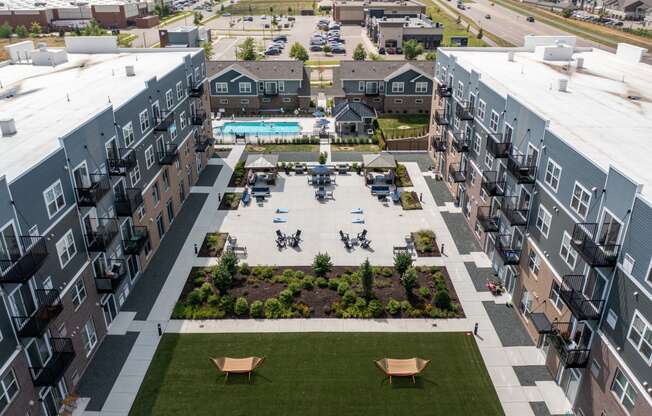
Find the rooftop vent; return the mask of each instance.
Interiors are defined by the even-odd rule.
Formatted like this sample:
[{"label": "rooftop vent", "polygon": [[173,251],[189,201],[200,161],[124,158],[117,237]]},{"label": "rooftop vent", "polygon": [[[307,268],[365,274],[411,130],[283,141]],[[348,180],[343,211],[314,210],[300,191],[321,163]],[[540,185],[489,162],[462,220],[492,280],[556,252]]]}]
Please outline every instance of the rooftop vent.
[{"label": "rooftop vent", "polygon": [[509,51],[507,54],[507,60],[510,62],[514,62],[514,53],[513,51]]},{"label": "rooftop vent", "polygon": [[135,76],[135,69],[133,65],[129,65],[125,66],[125,72],[127,77],[131,77]]},{"label": "rooftop vent", "polygon": [[558,81],[557,85],[558,87],[558,91],[563,92],[567,92],[568,80],[564,78],[559,78]]},{"label": "rooftop vent", "polygon": [[11,117],[0,116],[0,130],[3,138],[4,137],[10,136],[16,134],[17,130],[16,129],[15,120]]},{"label": "rooftop vent", "polygon": [[577,69],[580,69],[584,67],[584,58],[582,57],[577,57],[576,61],[576,65]]}]

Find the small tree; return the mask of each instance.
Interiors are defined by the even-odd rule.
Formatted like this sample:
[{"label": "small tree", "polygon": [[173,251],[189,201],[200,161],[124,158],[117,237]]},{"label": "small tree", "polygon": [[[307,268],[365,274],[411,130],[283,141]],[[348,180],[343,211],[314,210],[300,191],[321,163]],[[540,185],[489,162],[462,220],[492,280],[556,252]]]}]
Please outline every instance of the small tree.
[{"label": "small tree", "polygon": [[81,32],[82,37],[83,36],[102,36],[107,34],[106,30],[100,27],[98,23],[94,19],[89,22],[89,23]]},{"label": "small tree", "polygon": [[413,267],[409,267],[402,275],[401,278],[401,282],[405,290],[407,296],[410,297],[413,289],[416,285],[417,281],[417,275],[416,271]]},{"label": "small tree", "polygon": [[353,59],[355,60],[364,61],[366,58],[366,51],[361,43],[358,43],[353,53]]},{"label": "small tree", "polygon": [[327,160],[327,156],[326,152],[321,152],[319,156],[319,164],[323,165],[326,164]]},{"label": "small tree", "polygon": [[202,45],[202,47],[204,50],[206,60],[210,60],[212,58],[213,54],[213,46],[211,42],[203,42]]},{"label": "small tree", "polygon": [[461,16],[459,13],[457,16],[456,23],[459,25],[461,22]]},{"label": "small tree", "polygon": [[362,263],[359,269],[360,280],[362,285],[364,295],[367,299],[371,298],[373,294],[373,290],[374,276],[372,268],[368,259],[366,259],[364,263]]},{"label": "small tree", "polygon": [[6,21],[4,24],[0,26],[0,38],[10,38],[13,32],[12,28]]},{"label": "small tree", "polygon": [[437,292],[435,298],[435,305],[439,308],[445,310],[450,310],[452,305],[451,304],[451,299],[449,294],[447,290],[437,290]]},{"label": "small tree", "polygon": [[238,267],[238,263],[239,261],[236,254],[231,250],[226,250],[222,256],[219,261],[219,265],[225,267],[228,272],[233,276],[236,274]]},{"label": "small tree", "polygon": [[431,51],[425,54],[425,60],[431,61],[435,61],[437,56],[436,51]]},{"label": "small tree", "polygon": [[332,49],[331,49],[330,45],[326,44],[325,46],[324,44],[323,51],[325,54],[329,54],[330,53]]},{"label": "small tree", "polygon": [[562,16],[565,18],[569,18],[572,16],[573,10],[574,9],[568,8],[564,8],[562,11]]},{"label": "small tree", "polygon": [[233,276],[225,266],[220,264],[214,268],[212,277],[214,286],[219,290],[221,295],[226,295],[231,287],[233,282]]},{"label": "small tree", "polygon": [[330,256],[326,253],[319,253],[314,257],[313,268],[314,272],[317,277],[324,277],[331,271],[333,266]]},{"label": "small tree", "polygon": [[203,19],[203,14],[199,11],[195,11],[193,14],[193,21],[194,25],[200,25],[203,23],[201,23]]},{"label": "small tree", "polygon": [[417,58],[423,51],[423,45],[413,39],[403,43],[403,49],[404,55],[407,60],[413,60]]},{"label": "small tree", "polygon": [[411,267],[413,263],[412,257],[410,253],[406,251],[398,251],[394,256],[394,267],[397,272],[401,277],[405,272],[405,271]]},{"label": "small tree", "polygon": [[236,48],[236,55],[238,59],[246,61],[252,61],[256,60],[256,56],[255,43],[254,39],[252,37],[248,37]]},{"label": "small tree", "polygon": [[24,38],[28,36],[29,35],[28,31],[26,27],[22,25],[18,26],[17,26],[15,30],[15,34],[20,38]]},{"label": "small tree", "polygon": [[483,35],[483,30],[481,27],[478,31],[477,36],[475,36],[479,39],[482,39]]},{"label": "small tree", "polygon": [[309,55],[307,51],[303,45],[298,42],[295,42],[292,46],[289,54],[290,58],[296,59],[303,62],[307,61],[309,59]]},{"label": "small tree", "polygon": [[42,28],[40,24],[37,22],[32,22],[29,30],[31,34],[36,35],[40,34],[42,32]]}]

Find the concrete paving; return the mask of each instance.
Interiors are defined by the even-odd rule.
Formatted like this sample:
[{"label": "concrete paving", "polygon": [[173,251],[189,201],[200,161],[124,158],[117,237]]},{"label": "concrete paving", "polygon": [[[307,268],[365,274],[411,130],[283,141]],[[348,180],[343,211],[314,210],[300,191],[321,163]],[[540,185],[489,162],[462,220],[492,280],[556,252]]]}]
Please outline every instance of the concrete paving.
[{"label": "concrete paving", "polygon": [[552,376],[546,366],[514,366],[514,369],[521,385],[526,386],[535,386],[537,381],[549,381],[553,380]]},{"label": "concrete paving", "polygon": [[534,345],[531,339],[517,315],[514,309],[505,305],[499,305],[493,302],[482,302],[504,346],[530,346]]},{"label": "concrete paving", "polygon": [[426,182],[430,191],[434,198],[438,206],[442,207],[446,206],[446,203],[452,203],[453,199],[452,195],[443,181],[435,180],[435,178],[430,177],[426,177]]},{"label": "concrete paving", "polygon": [[223,166],[215,165],[209,165],[204,168],[196,183],[196,186],[213,186]]},{"label": "concrete paving", "polygon": [[496,278],[496,274],[492,268],[481,267],[477,267],[474,262],[465,262],[464,264],[471,278],[475,288],[479,292],[487,292],[489,291],[486,285],[487,280]]},{"label": "concrete paving", "polygon": [[448,229],[452,235],[458,249],[461,254],[468,254],[474,251],[481,251],[478,243],[471,231],[465,219],[461,213],[442,212],[441,214],[446,224]]}]

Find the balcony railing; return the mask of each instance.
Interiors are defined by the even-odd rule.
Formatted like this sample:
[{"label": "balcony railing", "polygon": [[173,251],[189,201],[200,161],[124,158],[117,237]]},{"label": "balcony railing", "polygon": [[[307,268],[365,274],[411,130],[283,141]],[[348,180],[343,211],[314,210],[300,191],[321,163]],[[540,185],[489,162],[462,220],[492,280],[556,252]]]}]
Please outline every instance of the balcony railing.
[{"label": "balcony railing", "polygon": [[452,87],[449,86],[445,84],[440,84],[439,86],[438,84],[436,91],[437,91],[437,95],[442,98],[446,98],[451,97],[452,93]]},{"label": "balcony railing", "polygon": [[571,243],[574,249],[579,252],[583,259],[592,267],[614,267],[617,261],[620,248],[620,244],[613,244],[596,241],[596,235],[598,227],[598,223],[579,223],[574,226]]},{"label": "balcony railing", "polygon": [[465,182],[466,178],[466,167],[462,167],[460,163],[455,163],[457,164],[450,164],[449,167],[449,177],[451,177],[454,183],[455,182]]},{"label": "balcony railing", "polygon": [[585,277],[582,275],[565,275],[562,280],[560,295],[563,300],[576,318],[580,321],[589,320],[598,320],[601,315],[602,308],[605,302],[605,299],[590,299],[583,293],[582,288]]},{"label": "balcony railing", "polygon": [[488,152],[496,158],[504,158],[508,157],[511,147],[512,143],[510,142],[504,141],[504,134],[488,134],[486,147]]},{"label": "balcony railing", "polygon": [[50,338],[50,342],[52,349],[52,354],[49,360],[42,366],[38,366],[30,367],[31,373],[33,380],[33,384],[38,387],[45,386],[55,386],[59,381],[75,357],[75,353],[71,338]]},{"label": "balcony railing", "polygon": [[175,120],[174,113],[175,112],[165,111],[155,117],[155,121],[154,130],[160,132],[167,131],[171,127]]},{"label": "balcony railing", "polygon": [[95,280],[96,288],[98,293],[116,293],[127,274],[127,269],[126,262],[121,259],[113,259],[108,262],[110,264],[105,271],[100,275],[96,275]]},{"label": "balcony railing", "polygon": [[109,176],[105,174],[89,174],[90,184],[86,187],[75,187],[78,205],[82,207],[89,207],[96,206],[101,199],[106,195],[111,188]]},{"label": "balcony railing", "polygon": [[124,241],[124,250],[126,254],[131,255],[138,255],[142,250],[149,239],[147,228],[143,226],[133,226],[132,229],[131,236]]},{"label": "balcony railing", "polygon": [[107,167],[109,175],[114,176],[124,176],[132,169],[136,166],[137,162],[135,152],[131,149],[123,148],[119,148],[118,151],[119,157],[115,158],[107,158]]},{"label": "balcony railing", "polygon": [[456,152],[460,153],[464,152],[468,152],[471,145],[471,141],[465,133],[459,132],[453,132],[452,146]]},{"label": "balcony railing", "polygon": [[379,88],[377,87],[373,87],[369,88],[365,88],[365,95],[368,96],[375,96],[379,95]]},{"label": "balcony railing", "polygon": [[93,221],[99,225],[93,230],[86,233],[86,238],[88,250],[90,252],[106,252],[114,240],[118,233],[118,226],[116,218],[100,218]]},{"label": "balcony railing", "polygon": [[448,142],[445,134],[441,134],[434,137],[433,138],[433,147],[436,153],[437,152],[444,152],[446,151],[448,146]]},{"label": "balcony railing", "polygon": [[124,217],[132,216],[135,212],[139,206],[143,204],[142,190],[139,188],[128,188],[121,192],[117,192],[115,195],[115,201],[116,215]]},{"label": "balcony railing", "polygon": [[508,171],[515,177],[517,184],[531,184],[535,182],[536,178],[536,159],[530,155],[514,155],[510,154],[507,162]]},{"label": "balcony railing", "polygon": [[206,114],[203,112],[198,112],[191,116],[191,125],[199,126],[203,125],[206,119]]},{"label": "balcony railing", "polygon": [[436,124],[442,126],[451,124],[450,123],[450,117],[447,111],[443,110],[435,110],[435,122]]},{"label": "balcony railing", "polygon": [[20,236],[18,237],[4,237],[5,243],[9,249],[0,255],[0,283],[24,283],[30,279],[39,269],[47,257],[48,252],[44,237],[40,236]]},{"label": "balcony railing", "polygon": [[459,119],[464,120],[473,120],[474,116],[474,106],[469,102],[462,103],[457,103],[456,108],[456,115]]},{"label": "balcony railing", "polygon": [[507,234],[499,235],[496,241],[496,249],[504,264],[507,265],[516,265],[520,262],[521,248],[519,247],[513,247],[512,235]]},{"label": "balcony railing", "polygon": [[567,333],[563,332],[555,331],[556,332],[549,337],[551,345],[557,350],[561,363],[567,368],[585,368],[588,363],[591,350],[583,346],[577,345],[569,339]]},{"label": "balcony railing", "polygon": [[492,197],[497,196],[504,196],[506,185],[505,181],[498,178],[498,171],[484,171],[481,186],[488,195]]},{"label": "balcony railing", "polygon": [[198,152],[205,152],[208,148],[214,144],[214,139],[209,137],[201,136],[197,136],[195,140],[195,151]]},{"label": "balcony railing", "polygon": [[477,210],[477,220],[483,228],[485,232],[498,232],[500,229],[500,215],[492,210],[490,206],[480,206]]},{"label": "balcony railing", "polygon": [[523,226],[527,225],[529,211],[528,207],[522,205],[519,200],[519,196],[511,196],[503,198],[503,205],[501,210],[506,219],[511,226]]},{"label": "balcony railing", "polygon": [[169,165],[173,164],[178,157],[178,144],[166,144],[163,150],[157,151],[158,161],[160,165]]},{"label": "balcony railing", "polygon": [[41,337],[45,332],[50,322],[60,314],[63,309],[58,290],[54,289],[38,289],[34,291],[37,301],[37,307],[35,312],[29,316],[12,316],[17,335],[22,338]]},{"label": "balcony railing", "polygon": [[191,85],[189,89],[189,96],[194,98],[198,98],[202,96],[204,91],[204,84],[202,83],[198,83],[200,84]]}]

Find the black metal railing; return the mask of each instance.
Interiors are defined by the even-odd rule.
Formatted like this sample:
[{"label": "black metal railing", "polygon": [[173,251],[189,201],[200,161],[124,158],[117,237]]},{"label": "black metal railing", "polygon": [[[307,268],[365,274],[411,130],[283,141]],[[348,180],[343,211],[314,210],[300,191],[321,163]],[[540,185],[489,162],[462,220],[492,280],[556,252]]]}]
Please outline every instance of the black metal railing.
[{"label": "black metal railing", "polygon": [[462,167],[460,162],[455,164],[450,164],[449,167],[449,177],[451,177],[454,183],[455,182],[465,182],[466,178],[466,167]]},{"label": "black metal railing", "polygon": [[198,83],[200,84],[195,84],[190,86],[189,89],[189,96],[194,98],[198,98],[202,96],[204,91],[204,84],[202,83]]},{"label": "black metal railing", "polygon": [[470,102],[466,101],[462,103],[457,103],[456,108],[456,115],[459,119],[468,121],[469,120],[473,120],[474,116],[474,105]]},{"label": "black metal railing", "polygon": [[504,158],[508,157],[511,147],[512,143],[504,140],[504,135],[502,134],[492,133],[494,134],[487,134],[487,141],[486,145],[487,151],[491,154],[496,158]]},{"label": "black metal railing", "polygon": [[117,220],[114,218],[100,218],[91,220],[98,224],[95,229],[86,233],[86,237],[87,247],[89,252],[106,252],[119,232]]},{"label": "black metal railing", "polygon": [[368,96],[375,96],[379,95],[380,92],[378,87],[373,87],[369,88],[365,88],[365,95]]},{"label": "black metal railing", "polygon": [[120,148],[118,151],[119,156],[115,158],[107,158],[107,167],[109,175],[114,176],[124,176],[132,169],[136,166],[137,162],[135,153],[132,149],[124,148]]},{"label": "black metal railing", "polygon": [[485,232],[498,232],[500,229],[500,215],[496,212],[492,212],[492,206],[480,206],[477,210],[476,218]]},{"label": "black metal railing", "polygon": [[484,171],[481,184],[482,189],[491,197],[498,196],[504,196],[506,185],[505,181],[501,177],[500,179],[497,171]]},{"label": "black metal railing", "polygon": [[447,111],[443,110],[435,110],[435,122],[436,124],[441,126],[450,124],[450,117]]},{"label": "black metal railing", "polygon": [[438,96],[442,98],[447,98],[452,96],[452,87],[449,86],[445,84],[441,84],[436,87],[437,94]]},{"label": "black metal railing", "polygon": [[585,368],[588,363],[591,350],[584,346],[578,345],[569,339],[568,330],[561,330],[558,328],[570,326],[566,323],[560,323],[556,322],[552,324],[555,329],[549,338],[551,344],[555,349],[558,352],[560,361],[565,368]]},{"label": "black metal railing", "polygon": [[588,320],[599,320],[605,301],[604,299],[589,299],[583,292],[584,275],[565,275],[562,280],[562,284],[560,290],[560,296],[571,312],[579,321]]},{"label": "black metal railing", "polygon": [[143,204],[142,190],[139,188],[128,188],[123,191],[115,193],[115,202],[116,214],[123,217],[132,216],[135,212],[139,206]]},{"label": "black metal railing", "polygon": [[204,123],[206,119],[206,114],[203,112],[196,112],[195,114],[190,117],[191,125],[199,126],[202,126]]},{"label": "black metal railing", "polygon": [[620,248],[620,244],[614,244],[596,241],[596,235],[598,227],[598,223],[579,223],[574,226],[571,242],[573,247],[591,267],[614,267],[617,261]]},{"label": "black metal railing", "polygon": [[164,145],[164,149],[157,151],[157,155],[158,161],[160,165],[169,165],[173,164],[178,157],[178,144],[171,144],[169,143]]},{"label": "black metal railing", "polygon": [[96,206],[101,199],[108,193],[111,188],[109,176],[105,174],[89,174],[90,184],[86,187],[77,187],[75,188],[78,205],[82,207],[87,207]]},{"label": "black metal railing", "polygon": [[48,252],[44,237],[40,236],[21,236],[17,237],[3,237],[7,246],[7,250],[0,254],[0,283],[24,283],[30,279],[38,270],[46,259]]},{"label": "black metal railing", "polygon": [[444,152],[446,151],[448,146],[448,142],[445,133],[433,137],[433,142],[432,142],[435,152]]},{"label": "black metal railing", "polygon": [[471,145],[471,139],[464,132],[453,132],[452,146],[456,152],[460,153],[464,152],[468,152]]},{"label": "black metal railing", "polygon": [[138,255],[142,250],[149,239],[147,227],[143,226],[133,226],[131,231],[131,235],[123,241],[124,245],[124,250],[126,254],[131,255]]},{"label": "black metal railing", "polygon": [[527,225],[528,218],[529,212],[529,208],[521,203],[518,196],[509,196],[503,198],[503,204],[501,210],[506,219],[511,226],[523,226]]},{"label": "black metal railing", "polygon": [[536,159],[530,155],[516,155],[510,154],[507,163],[508,171],[515,177],[517,184],[531,184],[535,182],[536,178]]},{"label": "black metal railing", "polygon": [[45,332],[50,322],[60,314],[63,309],[63,305],[60,300],[59,291],[55,289],[38,289],[33,292],[37,301],[36,310],[29,316],[12,316],[17,335],[22,338],[41,337]]},{"label": "black metal railing", "polygon": [[513,244],[512,236],[508,234],[500,234],[496,240],[496,249],[504,264],[507,265],[517,265],[520,261],[521,251],[522,251],[521,247],[514,247]]},{"label": "black metal railing", "polygon": [[45,386],[55,386],[61,378],[74,359],[75,353],[71,338],[49,338],[52,349],[52,354],[48,361],[43,366],[37,366],[29,367],[33,380],[33,384],[38,387]]},{"label": "black metal railing", "polygon": [[127,274],[127,268],[125,260],[121,259],[112,259],[108,261],[108,267],[100,274],[96,274],[95,279],[96,288],[98,293],[116,293]]},{"label": "black metal railing", "polygon": [[205,152],[207,148],[208,148],[214,144],[214,139],[210,137],[200,136],[195,137],[195,148],[196,152]]},{"label": "black metal railing", "polygon": [[160,114],[155,115],[154,126],[154,131],[167,131],[172,125],[175,121],[174,112],[170,111],[165,111]]}]

